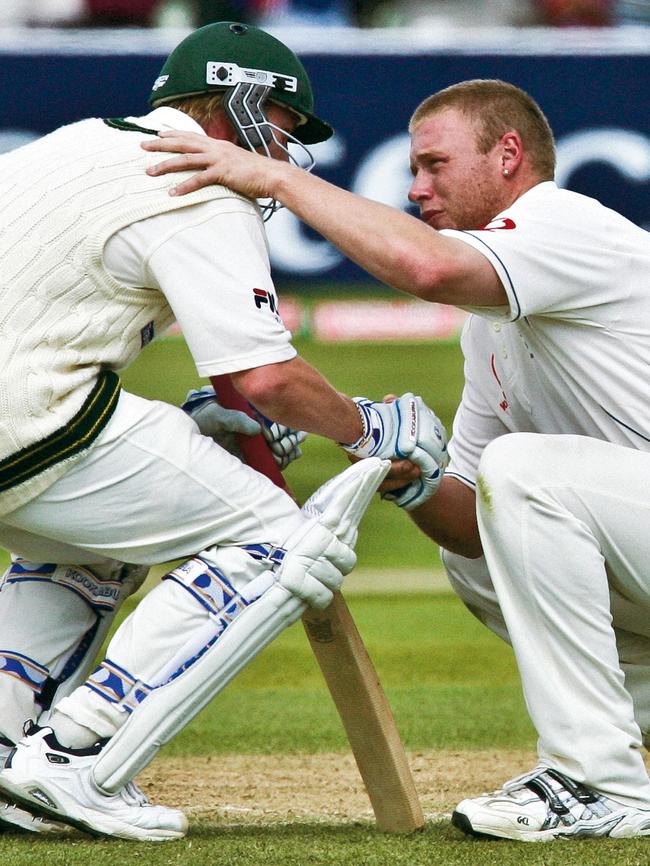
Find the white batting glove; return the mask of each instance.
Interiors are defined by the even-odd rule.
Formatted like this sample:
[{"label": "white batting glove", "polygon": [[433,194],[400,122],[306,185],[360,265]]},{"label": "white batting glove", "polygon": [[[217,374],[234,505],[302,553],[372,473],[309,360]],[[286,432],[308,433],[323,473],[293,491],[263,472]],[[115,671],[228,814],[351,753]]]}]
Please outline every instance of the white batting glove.
[{"label": "white batting glove", "polygon": [[198,389],[194,389],[189,391],[181,408],[194,420],[202,434],[211,438],[224,449],[237,456],[241,456],[237,441],[237,434],[252,436],[261,433],[261,427],[259,423],[244,413],[237,410],[226,409],[219,404],[214,389],[210,384]]},{"label": "white batting glove", "polygon": [[437,492],[449,461],[446,431],[438,418],[419,396],[408,392],[391,403],[376,402],[363,398],[353,398],[359,410],[364,427],[362,435],[354,444],[342,446],[348,453],[361,458],[373,456],[390,459],[408,459],[420,468],[420,477],[406,486],[390,493],[383,493],[382,497],[409,511],[419,506]]},{"label": "white batting glove", "polygon": [[304,431],[296,430],[271,420],[253,407],[256,417],[260,423],[263,435],[269,446],[280,469],[284,470],[290,463],[302,456],[300,445],[306,439],[308,434]]},{"label": "white batting glove", "polygon": [[206,385],[201,388],[190,390],[181,408],[194,419],[201,433],[211,438],[227,451],[241,458],[241,453],[237,440],[237,434],[252,436],[261,433],[267,442],[279,467],[283,470],[294,460],[302,455],[299,445],[306,438],[307,433],[290,428],[269,419],[252,406],[257,420],[238,410],[226,409],[219,404],[217,395],[212,385]]},{"label": "white batting glove", "polygon": [[312,519],[302,527],[301,532],[291,540],[291,545],[278,572],[278,582],[294,595],[300,598],[313,608],[324,609],[332,602],[334,592],[340,589],[345,574],[353,568],[356,562],[356,556],[352,548],[337,539],[331,531],[318,523],[317,519]]}]

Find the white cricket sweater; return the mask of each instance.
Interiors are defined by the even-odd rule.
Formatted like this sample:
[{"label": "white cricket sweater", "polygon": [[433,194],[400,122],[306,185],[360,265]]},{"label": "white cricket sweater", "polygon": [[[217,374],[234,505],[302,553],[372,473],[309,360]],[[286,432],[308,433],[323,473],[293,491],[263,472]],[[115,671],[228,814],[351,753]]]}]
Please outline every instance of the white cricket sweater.
[{"label": "white cricket sweater", "polygon": [[0,514],[13,510],[45,490],[71,466],[106,425],[118,398],[119,380],[115,371],[128,366],[146,344],[173,321],[173,313],[160,291],[128,287],[118,282],[106,269],[101,256],[107,239],[120,229],[144,218],[211,199],[238,196],[224,187],[213,186],[184,197],[170,197],[166,191],[180,179],[176,176],[153,178],[145,174],[146,164],[159,160],[159,154],[146,154],[138,144],[153,133],[125,122],[89,119],[64,127],[24,147],[0,156],[0,459]]}]

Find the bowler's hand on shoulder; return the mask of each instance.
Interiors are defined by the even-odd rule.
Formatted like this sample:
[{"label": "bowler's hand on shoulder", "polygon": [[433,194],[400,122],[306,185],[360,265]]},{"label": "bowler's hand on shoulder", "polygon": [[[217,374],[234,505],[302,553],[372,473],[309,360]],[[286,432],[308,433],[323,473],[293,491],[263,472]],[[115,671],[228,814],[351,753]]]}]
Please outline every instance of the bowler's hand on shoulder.
[{"label": "bowler's hand on shoulder", "polygon": [[171,158],[147,167],[147,175],[158,176],[173,172],[198,171],[193,176],[170,189],[170,195],[183,195],[213,184],[221,184],[252,199],[272,197],[272,176],[279,163],[275,160],[250,152],[240,146],[224,140],[218,140],[196,133],[170,130],[160,132],[156,138],[142,142],[141,146],[145,151],[177,154]]}]

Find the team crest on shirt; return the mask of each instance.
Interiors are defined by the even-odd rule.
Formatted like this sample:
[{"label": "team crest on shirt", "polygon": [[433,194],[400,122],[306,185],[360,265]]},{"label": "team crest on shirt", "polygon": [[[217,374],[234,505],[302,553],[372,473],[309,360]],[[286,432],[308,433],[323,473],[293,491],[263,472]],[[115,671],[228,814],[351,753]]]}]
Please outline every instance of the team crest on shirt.
[{"label": "team crest on shirt", "polygon": [[482,230],[510,230],[516,228],[516,223],[510,218],[496,218],[489,223],[482,227]]},{"label": "team crest on shirt", "polygon": [[141,338],[141,347],[143,348],[149,344],[154,339],[155,335],[155,326],[154,321],[150,321],[149,323],[142,328],[140,332]]}]

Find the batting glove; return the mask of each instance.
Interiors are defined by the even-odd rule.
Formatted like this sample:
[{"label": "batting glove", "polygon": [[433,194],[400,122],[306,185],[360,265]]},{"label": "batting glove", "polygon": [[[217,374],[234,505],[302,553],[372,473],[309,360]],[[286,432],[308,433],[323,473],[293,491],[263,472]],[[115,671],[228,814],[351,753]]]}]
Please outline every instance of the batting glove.
[{"label": "batting glove", "polygon": [[281,469],[285,469],[291,462],[302,455],[299,445],[307,436],[306,432],[294,430],[269,419],[252,406],[257,421],[243,412],[224,408],[219,404],[217,394],[210,384],[201,388],[189,391],[181,407],[197,424],[201,433],[211,438],[227,451],[241,458],[241,453],[237,441],[237,434],[252,436],[262,433],[272,452],[275,460]]},{"label": "batting glove", "polygon": [[376,456],[393,460],[408,459],[420,468],[420,477],[399,490],[382,494],[382,497],[409,511],[416,508],[437,492],[449,461],[446,431],[438,418],[419,396],[409,392],[390,403],[374,402],[364,398],[353,398],[359,410],[363,424],[363,434],[356,443],[342,446],[348,453],[361,458]]},{"label": "batting glove", "polygon": [[226,409],[219,404],[213,386],[207,385],[201,388],[189,391],[181,408],[194,420],[202,434],[211,438],[219,445],[236,456],[241,457],[237,441],[237,434],[252,436],[261,433],[261,428],[259,423],[244,413],[236,410]]},{"label": "batting glove", "polygon": [[271,420],[254,407],[252,407],[261,426],[262,433],[268,444],[280,469],[284,470],[290,463],[302,456],[300,445],[306,439],[308,434],[304,431],[299,431]]}]

